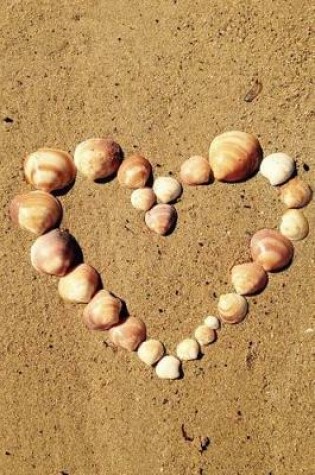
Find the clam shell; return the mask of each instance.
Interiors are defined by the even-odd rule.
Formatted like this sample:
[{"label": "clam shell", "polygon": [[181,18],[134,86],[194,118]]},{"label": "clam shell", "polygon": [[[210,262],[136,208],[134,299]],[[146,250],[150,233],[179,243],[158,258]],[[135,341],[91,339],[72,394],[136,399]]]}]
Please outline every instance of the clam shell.
[{"label": "clam shell", "polygon": [[99,290],[85,308],[83,314],[83,320],[89,330],[107,330],[118,323],[119,323],[120,314],[122,307],[122,303],[120,299],[114,296],[109,292],[105,290]]},{"label": "clam shell", "polygon": [[208,328],[210,327],[205,324],[201,324],[203,325],[200,325],[195,329],[194,336],[197,341],[201,346],[205,346],[215,342],[216,338],[216,333],[214,329]]},{"label": "clam shell", "polygon": [[200,352],[200,348],[198,343],[195,339],[189,338],[187,338],[182,341],[177,345],[176,352],[178,358],[182,361],[189,361],[198,359],[199,354]]},{"label": "clam shell", "polygon": [[224,294],[220,296],[218,304],[218,310],[221,318],[224,323],[234,324],[239,323],[244,319],[248,311],[248,304],[246,299],[242,296],[235,293],[227,293],[229,294]]},{"label": "clam shell", "polygon": [[58,285],[58,291],[61,298],[66,301],[74,303],[88,303],[92,298],[101,286],[101,281],[100,276],[94,268],[88,264],[82,263],[75,268],[65,276],[60,278]]},{"label": "clam shell", "polygon": [[289,208],[301,208],[307,205],[311,201],[312,197],[312,190],[309,185],[299,178],[295,177],[286,184],[280,188],[280,198],[283,203]]},{"label": "clam shell", "polygon": [[293,174],[295,170],[295,161],[291,157],[284,153],[280,152],[278,153],[274,153],[269,155],[264,158],[260,166],[260,172],[264,177],[268,179],[271,185],[278,185],[283,183],[287,181]]},{"label": "clam shell", "polygon": [[159,340],[149,339],[141,343],[137,351],[139,359],[149,366],[153,366],[155,364],[163,357],[165,350],[163,345]]},{"label": "clam shell", "polygon": [[134,189],[143,188],[146,184],[150,177],[152,173],[152,167],[149,161],[144,157],[138,154],[136,154],[129,157],[123,161],[119,169],[117,177],[120,184],[129,188]]},{"label": "clam shell", "polygon": [[159,177],[154,181],[153,186],[153,190],[159,202],[166,204],[175,201],[182,193],[182,187],[180,183],[173,177],[168,176],[166,177]]},{"label": "clam shell", "polygon": [[289,240],[294,241],[302,240],[308,235],[309,231],[309,224],[307,219],[301,211],[297,209],[290,209],[284,213],[281,219],[279,229],[282,235],[288,238]]},{"label": "clam shell", "polygon": [[179,359],[172,355],[166,355],[159,361],[156,367],[156,373],[159,378],[162,379],[174,380],[179,378],[181,375],[181,363]]},{"label": "clam shell", "polygon": [[256,263],[252,262],[250,263],[246,263],[234,266],[231,272],[231,277],[232,283],[237,293],[241,295],[251,295],[261,291],[266,287],[268,280],[268,276],[263,267]]},{"label": "clam shell", "polygon": [[216,316],[208,315],[204,320],[204,324],[210,328],[210,329],[215,330],[221,329],[220,328],[220,321]]},{"label": "clam shell", "polygon": [[254,234],[251,240],[251,252],[253,260],[262,266],[267,271],[279,271],[288,265],[293,258],[294,250],[292,243],[284,236],[277,231],[269,229],[262,229]]},{"label": "clam shell", "polygon": [[133,207],[139,210],[143,211],[147,211],[152,208],[152,207],[156,202],[156,196],[152,189],[150,188],[141,188],[134,190],[131,195],[131,203]]},{"label": "clam shell", "polygon": [[164,204],[158,204],[145,214],[145,222],[148,228],[156,233],[161,235],[165,235],[172,230],[176,223],[177,218],[177,214],[176,210],[172,205]]},{"label": "clam shell", "polygon": [[139,317],[128,317],[126,321],[117,325],[113,327],[109,330],[109,337],[113,344],[129,351],[135,351],[139,346],[146,338],[146,327],[144,323]]},{"label": "clam shell", "polygon": [[118,143],[110,139],[102,138],[91,138],[80,143],[76,148],[74,154],[74,162],[81,174],[90,180],[95,180],[107,178],[113,175],[118,169],[120,165],[122,157],[122,151]]},{"label": "clam shell", "polygon": [[201,156],[192,156],[182,164],[180,172],[180,177],[183,184],[190,185],[200,185],[209,183],[211,175],[211,170],[210,165],[207,159]]}]

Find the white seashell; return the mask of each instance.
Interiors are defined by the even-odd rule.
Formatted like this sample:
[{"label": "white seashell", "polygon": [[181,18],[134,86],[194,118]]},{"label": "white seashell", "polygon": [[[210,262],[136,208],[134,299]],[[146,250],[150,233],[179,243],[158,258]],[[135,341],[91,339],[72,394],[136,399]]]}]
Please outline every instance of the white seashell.
[{"label": "white seashell", "polygon": [[283,235],[292,241],[296,241],[304,239],[308,235],[309,231],[309,226],[308,221],[304,214],[300,210],[294,209],[290,209],[285,212],[281,218],[279,229],[282,235]]},{"label": "white seashell", "polygon": [[201,346],[205,346],[209,344],[214,342],[216,339],[216,333],[214,329],[209,328],[206,324],[202,324],[195,329],[194,335],[197,341]]},{"label": "white seashell", "polygon": [[152,189],[150,188],[141,188],[134,190],[131,195],[131,203],[133,207],[139,210],[143,211],[147,211],[151,209],[152,207],[156,202],[156,196]]},{"label": "white seashell", "polygon": [[174,356],[170,355],[167,355],[162,358],[158,363],[156,367],[156,372],[157,376],[161,379],[167,379],[171,380],[178,379],[181,375],[181,363],[179,359]]},{"label": "white seashell", "polygon": [[209,183],[211,175],[211,170],[210,165],[207,159],[203,157],[199,156],[192,156],[182,164],[180,172],[181,182],[187,185],[200,185]]},{"label": "white seashell", "polygon": [[59,294],[63,300],[75,303],[88,303],[92,298],[101,286],[101,281],[100,276],[96,270],[90,265],[84,263],[79,265],[73,270],[59,280],[58,289]]},{"label": "white seashell", "polygon": [[176,179],[172,177],[158,177],[154,182],[153,186],[153,190],[159,202],[166,204],[175,201],[182,193],[182,187],[180,183]]},{"label": "white seashell", "polygon": [[260,172],[264,177],[268,179],[271,185],[279,185],[287,181],[293,174],[295,170],[295,161],[291,157],[284,153],[278,152],[279,153],[274,153],[264,158],[260,166]]},{"label": "white seashell", "polygon": [[219,313],[223,322],[232,324],[236,323],[240,323],[245,317],[247,313],[248,309],[248,304],[246,299],[242,296],[235,293],[222,294],[219,299],[218,306]]},{"label": "white seashell", "polygon": [[137,351],[139,359],[149,366],[153,366],[155,364],[163,357],[165,350],[163,345],[159,340],[150,339],[143,342],[139,347]]},{"label": "white seashell", "polygon": [[194,360],[198,359],[200,348],[198,343],[195,339],[189,338],[188,338],[182,341],[177,345],[176,352],[178,358],[183,361],[187,361]]},{"label": "white seashell", "polygon": [[208,327],[213,330],[217,330],[219,329],[221,325],[220,324],[220,320],[215,316],[210,316],[212,315],[208,316],[204,319],[204,324]]},{"label": "white seashell", "polygon": [[295,177],[286,184],[280,188],[280,198],[283,203],[289,208],[301,208],[307,205],[310,201],[312,197],[312,190],[309,185],[299,178]]}]

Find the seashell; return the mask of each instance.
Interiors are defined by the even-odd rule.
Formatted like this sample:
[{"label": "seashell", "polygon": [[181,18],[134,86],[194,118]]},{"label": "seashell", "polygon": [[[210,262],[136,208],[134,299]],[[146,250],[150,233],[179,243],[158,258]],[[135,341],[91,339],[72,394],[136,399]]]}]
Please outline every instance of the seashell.
[{"label": "seashell", "polygon": [[165,379],[174,380],[180,378],[181,374],[181,363],[179,359],[172,355],[166,355],[159,361],[156,367],[156,372],[157,376],[161,379]]},{"label": "seashell", "polygon": [[108,330],[113,326],[119,323],[120,314],[122,307],[122,303],[120,299],[114,296],[109,292],[105,290],[99,290],[85,308],[83,314],[83,320],[89,330]]},{"label": "seashell", "polygon": [[119,169],[117,177],[120,184],[129,188],[134,189],[143,188],[146,184],[150,177],[152,173],[152,167],[149,161],[138,153],[129,157],[123,161]]},{"label": "seashell", "polygon": [[113,327],[109,330],[109,337],[113,344],[129,351],[135,351],[139,346],[146,338],[146,327],[144,323],[140,318],[130,316],[127,320],[120,324]]},{"label": "seashell", "polygon": [[294,251],[292,243],[284,236],[277,231],[269,229],[262,229],[254,234],[251,240],[251,245],[250,243],[252,257],[254,261],[258,263],[267,271],[277,271],[282,269],[290,263],[293,257]]},{"label": "seashell", "polygon": [[10,216],[13,222],[21,227],[21,228],[36,234],[40,235],[53,228],[61,221],[62,215],[62,207],[60,201],[49,193],[42,191],[34,191],[29,193],[18,195],[11,201],[10,208]]},{"label": "seashell", "polygon": [[83,263],[75,268],[65,276],[60,279],[58,285],[58,291],[61,298],[66,301],[74,303],[88,303],[96,293],[101,286],[101,279],[99,273],[90,265]]},{"label": "seashell", "polygon": [[159,202],[166,204],[175,201],[182,193],[182,187],[180,183],[174,178],[169,176],[170,177],[159,177],[154,181],[153,186],[153,190]]},{"label": "seashell", "polygon": [[177,346],[176,351],[176,353],[178,358],[182,361],[187,361],[194,360],[198,359],[200,348],[198,343],[195,339],[189,338],[182,340]]},{"label": "seashell", "polygon": [[286,184],[280,188],[280,198],[283,203],[289,208],[301,208],[307,205],[311,201],[312,195],[312,190],[309,185],[299,178],[295,177]]},{"label": "seashell", "polygon": [[176,210],[172,205],[164,204],[158,204],[145,214],[145,222],[148,228],[153,231],[160,235],[164,235],[170,232],[174,227],[176,223],[177,219],[177,214]]},{"label": "seashell", "polygon": [[257,263],[251,262],[233,266],[231,273],[231,277],[232,283],[237,293],[241,295],[251,295],[261,291],[266,287],[268,280],[268,276],[263,267]]},{"label": "seashell", "polygon": [[77,168],[81,174],[91,180],[95,180],[107,178],[113,175],[118,169],[120,165],[122,157],[122,151],[118,143],[110,139],[100,138],[92,138],[84,141],[77,145],[74,154],[74,161]]},{"label": "seashell", "polygon": [[59,229],[55,229],[37,238],[31,248],[31,261],[32,265],[37,271],[61,277],[67,273],[75,260],[76,249],[75,242],[71,235],[66,231],[62,231]]},{"label": "seashell", "polygon": [[58,149],[46,148],[42,148],[26,156],[24,164],[24,171],[26,180],[36,188],[43,191],[50,192],[56,190],[62,189],[71,184],[75,180],[76,174],[76,168],[71,156],[66,152]]},{"label": "seashell", "polygon": [[153,366],[155,364],[163,357],[165,350],[163,345],[159,340],[149,339],[141,343],[137,351],[139,359],[149,366]]},{"label": "seashell", "polygon": [[195,329],[194,336],[197,341],[201,346],[205,346],[212,343],[216,340],[216,334],[215,330],[210,328],[206,325],[202,324]]},{"label": "seashell", "polygon": [[278,185],[283,183],[287,181],[293,174],[295,170],[295,161],[289,156],[284,153],[280,152],[278,153],[274,153],[264,158],[260,166],[260,172],[264,177],[268,179],[271,185]]},{"label": "seashell", "polygon": [[220,329],[220,320],[215,316],[210,316],[212,315],[208,316],[204,319],[204,324],[208,327],[213,330],[217,330]]},{"label": "seashell", "polygon": [[134,190],[131,195],[131,203],[133,207],[139,210],[146,211],[147,211],[152,208],[152,207],[156,202],[156,196],[152,189],[150,188],[141,188]]},{"label": "seashell", "polygon": [[279,229],[282,235],[288,238],[289,240],[294,241],[302,240],[308,235],[309,231],[309,226],[308,221],[304,214],[300,210],[294,209],[290,209],[285,212],[281,218]]},{"label": "seashell", "polygon": [[200,185],[209,183],[211,175],[211,170],[210,165],[207,159],[203,157],[199,156],[192,156],[183,163],[181,167],[180,174],[181,180],[183,184],[190,185]]},{"label": "seashell", "polygon": [[222,294],[219,299],[218,306],[219,313],[223,322],[231,324],[240,323],[245,317],[247,313],[248,309],[248,304],[246,299],[242,296],[235,293]]},{"label": "seashell", "polygon": [[258,139],[253,135],[245,132],[235,131],[229,131],[217,136],[211,143],[209,151],[209,160],[214,176],[217,180],[229,182],[237,182],[248,178],[253,175],[258,168],[262,158],[262,150]]}]

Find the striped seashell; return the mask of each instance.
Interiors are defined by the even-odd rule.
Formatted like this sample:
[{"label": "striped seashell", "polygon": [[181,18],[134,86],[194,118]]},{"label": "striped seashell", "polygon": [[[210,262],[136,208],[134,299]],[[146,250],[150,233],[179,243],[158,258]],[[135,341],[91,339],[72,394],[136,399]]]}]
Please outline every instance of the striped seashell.
[{"label": "striped seashell", "polygon": [[156,233],[161,235],[165,235],[171,231],[174,227],[176,223],[177,218],[177,214],[176,210],[172,205],[166,204],[158,204],[145,214],[145,222],[148,228]]},{"label": "striped seashell", "polygon": [[228,293],[220,296],[218,304],[218,310],[221,318],[224,323],[235,324],[239,323],[243,321],[248,311],[248,304],[246,299],[242,296],[235,293]]},{"label": "striped seashell", "polygon": [[138,154],[136,154],[129,157],[123,161],[118,171],[117,177],[120,185],[133,189],[143,188],[146,184],[150,177],[152,173],[152,167],[149,161],[144,157]]},{"label": "striped seashell", "polygon": [[102,138],[91,138],[80,143],[76,148],[74,154],[74,162],[81,174],[90,180],[95,180],[107,178],[113,175],[118,169],[121,163],[122,155],[122,151],[118,143],[110,139]]},{"label": "striped seashell", "polygon": [[83,314],[83,320],[89,330],[107,330],[118,323],[119,323],[120,314],[122,307],[122,303],[120,299],[114,296],[109,292],[105,290],[99,290],[85,308]]},{"label": "striped seashell", "polygon": [[117,325],[113,327],[109,330],[109,337],[113,344],[129,351],[135,351],[139,346],[146,338],[146,327],[144,323],[140,318],[131,316],[132,317],[128,317],[126,321]]},{"label": "striped seashell", "polygon": [[289,239],[288,239],[277,231],[269,229],[262,229],[254,234],[251,240],[251,245],[250,243],[252,257],[254,261],[261,265],[266,271],[279,271],[288,265],[293,258],[294,250],[293,246]]},{"label": "striped seashell", "polygon": [[241,295],[251,295],[261,291],[266,287],[268,280],[268,276],[263,267],[255,262],[251,262],[233,266],[231,273],[231,277],[232,283],[237,293]]}]

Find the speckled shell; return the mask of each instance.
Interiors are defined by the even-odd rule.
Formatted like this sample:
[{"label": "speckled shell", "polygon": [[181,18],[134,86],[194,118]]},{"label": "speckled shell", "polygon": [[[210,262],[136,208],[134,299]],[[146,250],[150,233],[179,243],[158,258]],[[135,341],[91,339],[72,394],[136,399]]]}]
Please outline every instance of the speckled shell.
[{"label": "speckled shell", "polygon": [[136,154],[129,157],[123,161],[119,169],[117,177],[120,184],[128,188],[135,189],[146,187],[145,186],[150,177],[152,173],[152,167],[149,161],[144,157],[138,154]]},{"label": "speckled shell", "polygon": [[163,345],[159,340],[149,339],[141,343],[137,351],[139,359],[149,366],[153,366],[155,364],[163,357],[165,350]]},{"label": "speckled shell", "polygon": [[156,202],[156,196],[152,189],[150,188],[141,188],[134,190],[131,195],[131,203],[133,207],[139,210],[143,211],[147,211],[152,208],[152,207]]},{"label": "speckled shell", "polygon": [[122,151],[118,143],[108,138],[91,138],[80,143],[76,148],[74,154],[74,162],[81,174],[90,180],[95,180],[108,178],[114,174],[118,169],[120,165],[122,157]]},{"label": "speckled shell", "polygon": [[146,338],[146,327],[144,323],[140,318],[131,316],[124,322],[111,328],[109,331],[109,337],[113,344],[129,351],[135,351],[139,346]]},{"label": "speckled shell", "polygon": [[201,156],[192,156],[182,164],[180,172],[180,177],[183,184],[195,186],[193,185],[200,185],[209,183],[211,175],[211,170],[210,165],[207,159]]},{"label": "speckled shell", "polygon": [[283,183],[287,181],[293,174],[295,170],[295,161],[291,157],[284,153],[278,152],[265,157],[262,162],[260,166],[260,172],[264,177],[268,179],[271,185],[278,185]]},{"label": "speckled shell", "polygon": [[179,359],[172,355],[166,355],[159,361],[156,367],[156,374],[160,379],[164,379],[173,380],[178,379],[181,375],[181,363]]},{"label": "speckled shell", "polygon": [[307,205],[311,201],[312,197],[312,190],[309,185],[299,178],[295,177],[286,184],[280,187],[280,198],[283,203],[289,208],[301,208]]},{"label": "speckled shell", "polygon": [[182,186],[175,178],[168,176],[164,177],[159,177],[154,181],[153,186],[153,190],[159,202],[164,204],[168,203],[173,202],[182,194]]},{"label": "speckled shell", "polygon": [[198,359],[199,354],[200,352],[200,348],[199,344],[195,339],[191,338],[187,338],[182,341],[177,345],[176,352],[178,358],[182,361],[189,361]]},{"label": "speckled shell", "polygon": [[293,258],[294,250],[292,243],[284,236],[275,230],[267,229],[262,229],[254,234],[251,240],[251,252],[253,260],[260,264],[266,271],[278,271],[287,266]]},{"label": "speckled shell", "polygon": [[119,323],[120,314],[122,307],[122,303],[120,299],[114,296],[109,292],[105,290],[99,290],[85,308],[83,314],[83,320],[88,329],[93,330],[108,330],[113,326]]},{"label": "speckled shell", "polygon": [[101,281],[100,276],[96,270],[90,265],[84,263],[79,265],[66,275],[59,280],[58,287],[58,291],[61,298],[66,301],[74,303],[88,303],[92,298],[101,286]]},{"label": "speckled shell", "polygon": [[297,209],[290,209],[285,212],[281,218],[279,229],[282,235],[286,236],[289,240],[293,241],[297,241],[302,240],[308,235],[309,231],[309,224],[307,219],[301,211]]},{"label": "speckled shell", "polygon": [[145,214],[145,222],[148,228],[158,234],[162,235],[166,234],[172,230],[176,223],[177,218],[177,214],[176,210],[172,205],[164,204],[158,204]]},{"label": "speckled shell", "polygon": [[253,262],[254,263],[246,263],[234,266],[231,272],[231,277],[232,283],[237,293],[241,295],[251,295],[261,291],[266,287],[268,280],[268,276],[266,272],[262,266],[258,264]]},{"label": "speckled shell", "polygon": [[236,324],[241,322],[245,317],[248,311],[248,304],[246,299],[242,296],[235,293],[227,293],[229,294],[224,294],[220,296],[218,304],[218,310],[221,318],[223,322],[231,324]]}]

